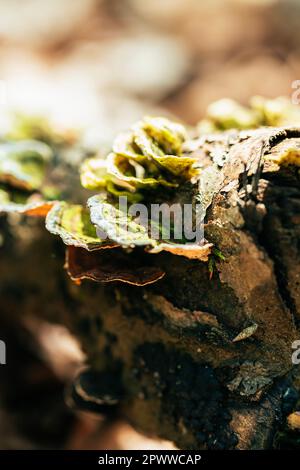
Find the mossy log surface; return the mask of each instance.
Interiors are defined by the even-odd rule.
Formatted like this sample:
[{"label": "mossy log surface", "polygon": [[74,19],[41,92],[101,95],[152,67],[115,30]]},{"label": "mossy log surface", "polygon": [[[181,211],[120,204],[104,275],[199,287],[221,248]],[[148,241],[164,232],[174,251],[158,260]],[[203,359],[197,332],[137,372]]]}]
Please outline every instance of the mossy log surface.
[{"label": "mossy log surface", "polygon": [[[1,248],[0,277],[0,294],[1,314],[17,318],[35,315],[41,318],[66,325],[79,339],[88,357],[88,370],[75,380],[71,400],[79,406],[99,412],[114,412],[126,417],[135,427],[148,434],[174,441],[178,447],[186,449],[218,448],[235,449],[256,449],[272,447],[274,435],[283,419],[284,399],[288,390],[295,388],[295,376],[300,373],[292,364],[292,342],[300,337],[300,249],[300,192],[298,167],[282,166],[263,160],[264,155],[275,153],[283,142],[298,144],[300,140],[300,129],[266,129],[249,132],[233,132],[202,137],[191,141],[187,153],[207,158],[202,184],[206,185],[206,198],[201,202],[206,209],[205,237],[225,255],[225,261],[218,260],[210,280],[207,263],[166,253],[146,254],[137,249],[131,255],[163,270],[166,274],[163,279],[144,287],[130,286],[119,282],[104,284],[85,281],[80,285],[72,283],[64,269],[64,247],[60,241],[45,231],[43,222],[16,215],[1,218],[4,240]],[[108,256],[115,256],[112,249]]]}]

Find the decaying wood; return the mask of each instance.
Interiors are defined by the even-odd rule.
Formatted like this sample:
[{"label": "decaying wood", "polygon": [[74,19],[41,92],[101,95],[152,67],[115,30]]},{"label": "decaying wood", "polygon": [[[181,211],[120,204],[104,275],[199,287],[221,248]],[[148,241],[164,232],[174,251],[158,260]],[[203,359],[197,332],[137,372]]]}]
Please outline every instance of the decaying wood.
[{"label": "decaying wood", "polygon": [[[43,221],[33,221],[17,215],[1,221],[5,236],[1,252],[0,276],[1,282],[0,298],[2,314],[22,317],[35,315],[65,325],[79,338],[88,358],[88,371],[74,382],[72,400],[79,406],[101,412],[112,411],[124,416],[137,428],[148,434],[172,440],[181,448],[270,448],[280,422],[285,418],[282,411],[283,397],[298,373],[295,366],[292,377],[292,342],[299,338],[300,294],[299,290],[300,274],[300,193],[298,169],[264,162],[264,156],[277,151],[279,144],[300,138],[300,129],[263,129],[249,132],[233,132],[194,139],[187,144],[186,152],[198,156],[204,164],[199,185],[205,189],[205,197],[199,200],[206,213],[205,237],[225,255],[225,261],[217,261],[211,281],[207,263],[165,253],[143,255],[140,260],[151,259],[152,268],[167,274],[153,284],[134,286],[117,282],[106,284],[83,281],[81,285],[73,284],[63,269],[64,246],[44,230]],[[104,256],[115,256],[113,249]]]}]

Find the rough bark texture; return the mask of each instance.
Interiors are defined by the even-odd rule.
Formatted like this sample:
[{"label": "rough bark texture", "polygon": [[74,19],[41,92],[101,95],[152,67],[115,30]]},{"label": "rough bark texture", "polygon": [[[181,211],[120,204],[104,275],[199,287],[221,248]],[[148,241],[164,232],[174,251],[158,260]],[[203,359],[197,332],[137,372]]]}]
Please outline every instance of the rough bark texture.
[{"label": "rough bark texture", "polygon": [[299,338],[300,295],[299,291],[300,271],[299,229],[300,203],[299,173],[296,167],[280,167],[271,163],[263,163],[262,156],[277,151],[277,146],[289,139],[296,143],[300,141],[300,129],[264,129],[256,131],[205,137],[190,142],[187,151],[199,156],[205,163],[201,183],[207,196],[200,201],[206,212],[205,236],[225,255],[226,261],[217,261],[213,276],[209,279],[208,264],[165,253],[150,255],[135,251],[132,255],[164,270],[167,275],[156,283],[143,287],[129,286],[121,283],[99,284],[86,281],[79,286],[71,282],[63,268],[64,248],[60,242],[45,231],[42,222],[16,217],[1,221],[5,235],[1,253],[0,276],[0,299],[2,315],[34,315],[66,325],[80,340],[87,354],[90,369],[74,382],[72,398],[79,406],[101,412],[111,410],[124,416],[136,427],[146,433],[174,441],[181,448],[215,448],[256,449],[272,447],[274,434],[284,417],[283,397],[297,382],[297,366],[292,374],[292,342]]}]

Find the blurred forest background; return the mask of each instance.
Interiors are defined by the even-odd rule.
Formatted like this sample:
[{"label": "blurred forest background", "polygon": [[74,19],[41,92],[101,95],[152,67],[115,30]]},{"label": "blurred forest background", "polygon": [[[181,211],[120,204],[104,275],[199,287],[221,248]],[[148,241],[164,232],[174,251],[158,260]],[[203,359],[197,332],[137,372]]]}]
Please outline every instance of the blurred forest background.
[{"label": "blurred forest background", "polygon": [[[272,98],[280,95],[291,96],[293,81],[300,78],[300,2],[296,0],[42,0],[0,0],[0,33],[1,127],[6,125],[6,111],[15,111],[35,115],[45,115],[55,126],[65,129],[76,127],[83,129],[87,144],[106,153],[115,135],[145,114],[159,114],[174,116],[190,124],[195,124],[202,118],[209,103],[224,97],[233,98],[246,105],[252,95],[261,95]],[[171,444],[147,440],[123,423],[105,423],[99,418],[68,410],[63,399],[63,387],[85,359],[74,339],[61,327],[44,325],[27,325],[27,332],[12,333],[16,351],[8,353],[9,364],[1,369],[0,414],[0,448],[107,448],[114,449],[155,448],[172,448]],[[44,352],[38,357],[30,344],[29,332],[33,329],[39,332],[40,349]],[[14,375],[14,391],[4,385]],[[46,356],[50,346],[56,350],[56,356]],[[0,325],[0,333],[8,326]],[[18,359],[22,355],[22,365]]]}]

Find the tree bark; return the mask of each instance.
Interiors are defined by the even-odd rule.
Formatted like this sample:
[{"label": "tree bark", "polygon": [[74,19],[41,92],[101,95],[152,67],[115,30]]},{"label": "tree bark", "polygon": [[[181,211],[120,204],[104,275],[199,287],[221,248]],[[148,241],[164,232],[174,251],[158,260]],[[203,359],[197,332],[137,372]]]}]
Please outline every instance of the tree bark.
[{"label": "tree bark", "polygon": [[[292,363],[292,342],[300,338],[299,326],[300,304],[299,282],[300,278],[300,203],[299,170],[294,166],[280,166],[263,157],[278,153],[279,146],[285,144],[300,145],[300,129],[263,129],[249,132],[233,132],[197,138],[186,144],[186,153],[198,156],[204,164],[200,182],[201,206],[206,211],[205,237],[217,247],[226,259],[216,261],[211,280],[207,263],[165,253],[144,255],[137,250],[130,255],[166,272],[163,279],[142,288],[121,283],[99,284],[85,281],[80,285],[73,284],[64,269],[64,248],[61,242],[45,231],[44,222],[13,216],[1,221],[4,233],[0,269],[0,299],[2,314],[21,319],[32,315],[66,325],[79,339],[88,357],[88,370],[75,380],[70,400],[79,406],[96,411],[119,413],[144,433],[174,441],[178,447],[188,449],[216,448],[237,449],[258,449],[272,447],[274,435],[284,419],[284,397],[291,388],[295,389],[300,371]],[[112,249],[108,256],[115,256]]]}]

